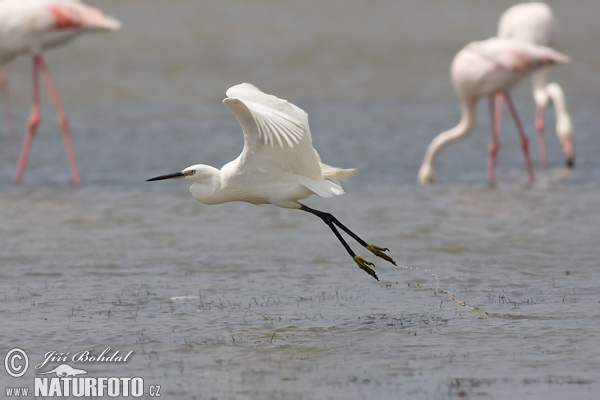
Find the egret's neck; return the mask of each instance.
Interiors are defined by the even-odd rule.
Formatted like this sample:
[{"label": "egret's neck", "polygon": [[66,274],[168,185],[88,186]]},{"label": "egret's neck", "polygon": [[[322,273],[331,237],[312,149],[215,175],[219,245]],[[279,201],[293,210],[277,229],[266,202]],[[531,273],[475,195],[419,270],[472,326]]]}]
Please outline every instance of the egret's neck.
[{"label": "egret's neck", "polygon": [[220,199],[221,195],[221,174],[219,170],[210,166],[203,166],[202,170],[198,172],[189,179],[194,182],[190,188],[193,197],[198,201],[205,204],[218,204],[224,202]]},{"label": "egret's neck", "polygon": [[424,183],[431,183],[434,179],[434,162],[439,152],[447,145],[455,141],[463,138],[467,136],[473,127],[476,121],[476,109],[477,99],[461,99],[461,118],[459,124],[453,128],[438,135],[430,144],[426,152],[423,163],[419,172],[419,182]]}]

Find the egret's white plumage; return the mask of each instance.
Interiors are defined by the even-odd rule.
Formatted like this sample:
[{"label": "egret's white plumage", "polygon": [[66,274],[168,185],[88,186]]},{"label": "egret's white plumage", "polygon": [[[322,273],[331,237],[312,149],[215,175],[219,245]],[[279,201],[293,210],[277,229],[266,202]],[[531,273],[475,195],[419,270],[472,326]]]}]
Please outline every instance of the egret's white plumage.
[{"label": "egret's white plumage", "polygon": [[[550,48],[516,40],[492,38],[487,40],[470,43],[457,53],[452,63],[451,70],[451,76],[455,91],[461,103],[462,115],[459,124],[454,128],[439,135],[432,141],[427,150],[418,177],[419,183],[432,183],[434,179],[434,162],[440,150],[451,142],[464,138],[471,130],[475,123],[477,101],[483,96],[490,96],[490,105],[494,103],[493,96],[499,92],[505,96],[521,137],[525,158],[530,180],[533,181],[533,173],[527,147],[527,138],[518,119],[513,103],[509,94],[509,90],[528,73],[548,64],[569,62],[569,57]],[[493,183],[497,147],[498,127],[494,120],[494,113],[492,113],[492,143],[490,147],[490,162],[488,170],[488,180]]]},{"label": "egret's white plumage", "polygon": [[317,152],[313,147],[307,114],[302,109],[287,101],[265,93],[249,83],[242,83],[229,89],[223,102],[230,110],[241,125],[244,138],[244,146],[240,155],[234,160],[224,165],[220,170],[211,166],[199,164],[191,166],[177,173],[159,176],[149,181],[176,178],[194,182],[189,189],[196,200],[205,204],[217,204],[234,201],[240,201],[256,204],[272,204],[283,208],[300,209],[318,216],[329,226],[361,269],[378,279],[375,272],[367,266],[372,264],[355,255],[339,233],[336,226],[344,231],[376,255],[394,263],[390,257],[383,253],[385,249],[366,243],[331,215],[305,206],[298,201],[314,194],[324,198],[344,194],[343,189],[338,183],[351,175],[356,170],[336,168],[322,163]]},{"label": "egret's white plumage", "polygon": [[[557,31],[557,23],[553,11],[546,3],[538,2],[528,2],[515,5],[507,9],[502,15],[498,24],[498,37],[521,40],[543,46],[554,47]],[[564,154],[568,165],[573,167],[574,163],[573,136],[573,126],[567,108],[562,89],[557,83],[548,83],[546,71],[543,67],[533,73],[533,94],[536,104],[536,128],[538,132],[538,147],[540,164],[544,165],[546,157],[545,152],[544,129],[544,108],[553,103],[556,117],[556,133],[562,145]],[[500,119],[501,107],[495,119]]]},{"label": "egret's white plumage", "polygon": [[[210,203],[241,200],[257,204],[271,204],[288,208],[299,208],[298,200],[303,199],[314,193],[322,197],[330,197],[343,194],[343,188],[323,175],[319,154],[313,149],[307,114],[301,109],[287,101],[265,93],[248,83],[242,83],[231,88],[226,92],[227,98],[222,101],[230,110],[241,125],[244,136],[244,147],[239,157],[222,167],[220,173],[221,191],[213,191],[215,197],[207,198],[197,197],[196,193],[206,193],[204,189],[198,191],[192,186],[192,192],[197,200],[204,203]],[[329,166],[326,170],[329,176],[335,176],[343,171]],[[257,187],[257,179],[261,183]]]},{"label": "egret's white plumage", "polygon": [[[99,10],[86,5],[77,0],[1,0],[0,6],[0,74],[2,79],[4,65],[19,55],[33,54],[33,103],[28,123],[27,132],[19,158],[15,180],[18,184],[22,180],[29,152],[37,126],[40,121],[39,94],[39,74],[43,76],[58,114],[59,123],[63,131],[63,136],[74,185],[80,182],[72,148],[67,118],[41,53],[45,50],[61,45],[86,32],[118,30],[121,24],[115,19],[104,14]],[[8,99],[5,79],[0,80],[0,88],[7,103]]]}]

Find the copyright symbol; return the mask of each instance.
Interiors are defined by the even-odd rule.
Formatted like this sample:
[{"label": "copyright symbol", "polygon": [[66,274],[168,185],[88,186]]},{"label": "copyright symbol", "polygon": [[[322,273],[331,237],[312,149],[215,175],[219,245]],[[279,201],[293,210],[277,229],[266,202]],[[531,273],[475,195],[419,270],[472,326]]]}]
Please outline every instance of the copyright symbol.
[{"label": "copyright symbol", "polygon": [[27,354],[23,350],[18,348],[14,348],[7,353],[4,361],[4,365],[7,372],[10,376],[17,378],[23,376],[27,372],[29,360]]}]

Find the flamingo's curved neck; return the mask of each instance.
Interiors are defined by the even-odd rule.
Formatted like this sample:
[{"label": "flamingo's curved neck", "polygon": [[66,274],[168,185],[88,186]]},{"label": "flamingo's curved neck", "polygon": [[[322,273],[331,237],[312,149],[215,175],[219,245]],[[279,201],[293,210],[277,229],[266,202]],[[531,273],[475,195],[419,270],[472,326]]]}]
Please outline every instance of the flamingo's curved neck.
[{"label": "flamingo's curved neck", "polygon": [[557,83],[551,83],[546,86],[546,91],[553,104],[556,116],[556,130],[557,136],[561,139],[570,139],[573,134],[573,126],[567,108],[562,88]]},{"label": "flamingo's curved neck", "polygon": [[432,167],[438,154],[444,147],[453,142],[461,139],[467,136],[472,129],[476,121],[476,111],[477,99],[461,99],[461,118],[459,123],[453,128],[438,135],[430,144],[426,152],[423,164],[426,164]]},{"label": "flamingo's curved neck", "polygon": [[546,89],[547,82],[546,71],[545,69],[539,69],[533,73],[533,95],[537,106],[543,108],[548,106],[550,99]]}]

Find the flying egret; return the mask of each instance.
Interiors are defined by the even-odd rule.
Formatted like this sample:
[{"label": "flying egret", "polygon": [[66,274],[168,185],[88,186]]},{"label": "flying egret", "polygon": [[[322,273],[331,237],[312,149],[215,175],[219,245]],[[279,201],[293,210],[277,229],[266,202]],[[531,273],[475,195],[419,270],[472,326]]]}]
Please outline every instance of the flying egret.
[{"label": "flying egret", "polygon": [[[533,73],[533,94],[536,105],[536,115],[535,124],[537,129],[539,161],[542,166],[546,164],[546,156],[544,134],[544,110],[551,102],[554,107],[556,118],[556,133],[561,143],[568,167],[574,167],[573,126],[567,108],[562,88],[556,83],[547,83],[546,69],[541,68]],[[529,2],[515,5],[506,10],[501,16],[498,26],[498,37],[522,40],[539,45],[553,47],[557,28],[556,20],[551,8],[547,4],[540,2]],[[500,106],[497,110],[497,121],[501,119],[501,109]]]},{"label": "flying egret", "polygon": [[451,67],[451,76],[455,91],[461,103],[462,114],[459,124],[455,127],[438,135],[428,147],[417,178],[420,183],[433,183],[435,179],[434,170],[434,162],[441,149],[450,143],[466,137],[473,127],[476,119],[476,104],[480,97],[488,95],[492,122],[492,139],[489,148],[488,181],[493,186],[498,145],[499,121],[495,119],[495,109],[494,95],[501,92],[504,96],[519,133],[530,182],[534,181],[534,176],[528,149],[528,140],[519,119],[509,92],[512,87],[528,73],[548,64],[569,62],[569,57],[550,48],[517,40],[494,38],[470,43],[456,54]]},{"label": "flying egret", "polygon": [[195,200],[209,205],[235,201],[241,201],[253,204],[271,204],[283,208],[298,209],[316,215],[330,228],[359,267],[378,281],[375,271],[371,268],[374,264],[356,255],[337,229],[345,232],[372,253],[396,265],[393,259],[383,252],[389,249],[366,243],[331,214],[310,208],[298,201],[314,194],[326,198],[344,194],[343,188],[337,183],[353,174],[355,169],[340,169],[322,163],[317,152],[313,147],[307,114],[303,110],[287,101],[265,93],[247,82],[228,88],[223,104],[228,107],[240,124],[244,135],[244,147],[239,157],[223,166],[220,170],[211,166],[199,164],[188,167],[181,171],[148,179],[152,181],[176,178],[192,182],[190,190]]},{"label": "flying egret", "polygon": [[[40,120],[39,93],[39,74],[43,77],[57,112],[59,124],[63,132],[63,137],[73,183],[78,186],[80,180],[72,147],[67,117],[42,55],[43,50],[61,45],[86,32],[109,30],[116,30],[120,28],[120,22],[96,9],[85,5],[76,0],[1,0],[0,5],[0,68],[17,56],[28,53],[33,54],[33,102],[27,126],[27,131],[17,165],[15,181],[21,183],[29,153],[36,130]],[[5,80],[0,80],[0,89],[4,92],[3,97],[8,101]]]}]

